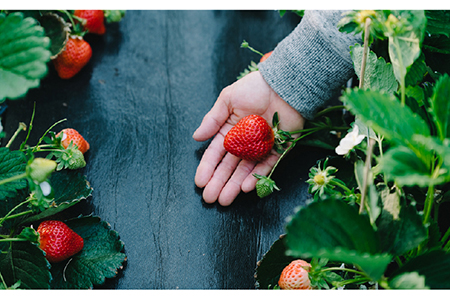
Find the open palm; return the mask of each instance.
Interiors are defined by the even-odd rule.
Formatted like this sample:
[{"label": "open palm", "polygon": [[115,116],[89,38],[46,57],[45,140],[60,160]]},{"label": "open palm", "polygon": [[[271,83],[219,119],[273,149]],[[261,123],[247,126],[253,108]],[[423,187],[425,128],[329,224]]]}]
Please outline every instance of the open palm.
[{"label": "open palm", "polygon": [[256,71],[249,74],[222,90],[216,102],[212,108],[205,116],[201,124],[192,137],[197,141],[204,141],[214,137],[211,143],[206,150],[198,166],[195,178],[195,182],[198,187],[203,188],[203,199],[208,203],[212,203],[217,200],[222,206],[229,206],[241,191],[246,193],[252,191],[255,187],[257,180],[252,174],[268,175],[280,155],[274,150],[262,161],[258,162],[245,161],[225,151],[223,144],[225,135],[239,120],[248,115],[253,114],[262,116],[270,125],[274,114],[278,112],[280,120],[279,128],[286,131],[302,130],[305,119],[293,108],[278,96],[265,81],[260,73]]}]

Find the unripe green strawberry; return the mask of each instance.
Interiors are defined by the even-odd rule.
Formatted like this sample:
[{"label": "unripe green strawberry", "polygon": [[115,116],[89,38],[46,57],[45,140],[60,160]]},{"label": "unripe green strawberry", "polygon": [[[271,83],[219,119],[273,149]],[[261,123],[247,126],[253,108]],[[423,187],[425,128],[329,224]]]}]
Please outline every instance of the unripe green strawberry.
[{"label": "unripe green strawberry", "polygon": [[85,161],[83,153],[80,150],[76,149],[72,149],[71,151],[72,157],[70,158],[68,164],[69,162],[68,168],[71,169],[75,169],[82,168],[86,166],[86,161]]},{"label": "unripe green strawberry", "polygon": [[264,176],[257,174],[253,174],[253,176],[259,179],[256,184],[256,188],[257,194],[260,198],[264,198],[272,193],[274,188],[279,191],[279,188],[276,186],[275,181],[265,176]]},{"label": "unripe green strawberry", "polygon": [[39,184],[47,180],[47,179],[57,167],[57,163],[55,161],[47,159],[41,158],[35,158],[26,168],[27,175],[34,181]]},{"label": "unripe green strawberry", "polygon": [[64,223],[60,221],[52,220],[44,221],[39,225],[37,231],[39,234],[39,246],[46,254],[47,260],[51,263],[55,263],[63,261],[74,255],[82,250],[84,245],[84,239],[75,232]]},{"label": "unripe green strawberry", "polygon": [[232,127],[226,135],[223,144],[226,151],[244,160],[253,161],[261,161],[269,154],[274,144],[274,131],[263,117],[256,115],[249,115],[240,120],[234,127]]}]

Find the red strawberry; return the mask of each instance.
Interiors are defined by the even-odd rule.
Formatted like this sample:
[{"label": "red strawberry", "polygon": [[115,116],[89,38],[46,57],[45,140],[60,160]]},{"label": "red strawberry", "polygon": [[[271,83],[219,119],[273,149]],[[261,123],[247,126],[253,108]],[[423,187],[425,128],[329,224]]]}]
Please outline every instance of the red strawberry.
[{"label": "red strawberry", "polygon": [[266,60],[272,53],[274,51],[271,51],[265,54],[261,57],[260,62],[262,62]]},{"label": "red strawberry", "polygon": [[240,120],[226,135],[224,141],[224,147],[226,151],[244,160],[255,161],[260,161],[268,155],[274,144],[274,134],[273,130],[263,117],[256,115],[250,115]]},{"label": "red strawberry", "polygon": [[71,36],[68,40],[64,50],[53,61],[56,70],[60,78],[65,79],[71,78],[75,75],[88,63],[91,58],[92,54],[92,50],[89,44],[81,37],[75,37]]},{"label": "red strawberry", "polygon": [[104,12],[101,10],[75,10],[74,15],[78,17],[82,18],[86,20],[86,24],[84,25],[84,29],[88,30],[89,33],[98,34],[98,35],[102,35],[105,33],[106,29],[104,23]]},{"label": "red strawberry", "polygon": [[46,254],[47,260],[51,263],[55,263],[63,261],[81,251],[84,245],[84,240],[64,223],[60,221],[52,220],[41,222],[38,228],[40,247]]},{"label": "red strawberry", "polygon": [[309,277],[309,271],[303,267],[311,268],[311,265],[303,260],[299,259],[291,262],[288,266],[284,268],[281,274],[279,279],[278,284],[281,289],[294,290],[306,290],[311,289],[311,285]]},{"label": "red strawberry", "polygon": [[62,136],[61,139],[61,144],[66,150],[72,140],[74,145],[78,146],[78,150],[84,154],[85,152],[89,150],[90,146],[88,142],[83,138],[79,132],[74,129],[68,128],[67,129],[63,129],[61,132],[56,135],[56,137]]}]

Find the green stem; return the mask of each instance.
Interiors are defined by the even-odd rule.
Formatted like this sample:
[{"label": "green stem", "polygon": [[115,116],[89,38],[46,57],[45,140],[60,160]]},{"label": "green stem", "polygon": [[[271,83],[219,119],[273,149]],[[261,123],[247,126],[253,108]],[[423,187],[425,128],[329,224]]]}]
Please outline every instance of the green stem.
[{"label": "green stem", "polygon": [[431,214],[431,212],[434,200],[434,196],[435,188],[433,184],[431,184],[428,188],[427,195],[425,200],[424,209],[424,217],[423,224],[427,224],[429,222]]},{"label": "green stem", "polygon": [[4,217],[0,219],[1,221],[0,220],[0,225],[6,220],[11,219],[22,216],[29,214],[33,212],[32,210],[27,210],[29,211],[26,211],[19,213],[7,216]]},{"label": "green stem", "polygon": [[242,48],[247,48],[251,50],[253,52],[258,54],[262,56],[264,56],[264,54],[253,48],[244,40],[242,44],[241,45]]},{"label": "green stem", "polygon": [[0,274],[0,279],[2,283],[3,284],[5,289],[7,289],[7,285],[1,273]]},{"label": "green stem", "polygon": [[300,139],[305,137],[321,129],[316,129],[318,130],[307,132],[309,133],[304,134],[292,141],[288,148],[286,148],[284,152],[282,154],[278,159],[267,178],[270,178],[275,170],[279,163],[282,159],[296,144]]},{"label": "green stem", "polygon": [[445,242],[450,236],[450,227],[449,227],[444,235],[441,239],[441,242],[444,243],[445,243]]},{"label": "green stem", "polygon": [[345,190],[348,194],[352,194],[353,193],[348,187],[344,185],[339,182],[335,181],[333,179],[329,182],[332,183],[337,186]]},{"label": "green stem", "polygon": [[365,30],[364,34],[365,34],[364,38],[364,42],[363,55],[361,67],[360,79],[359,88],[362,89],[364,85],[364,78],[366,65],[368,48],[370,32],[369,33],[369,28],[371,23],[371,19],[370,18],[366,18],[365,21]]},{"label": "green stem", "polygon": [[22,122],[20,122],[18,127],[17,129],[5,147],[7,148],[11,147],[10,146],[13,142],[17,136],[20,132],[21,131],[27,130],[26,129],[26,124],[25,124]]},{"label": "green stem", "polygon": [[363,278],[358,278],[345,280],[338,282],[338,286],[343,286],[348,284],[352,284],[368,282],[372,279],[370,279],[365,277]]},{"label": "green stem", "polygon": [[34,101],[34,105],[32,114],[28,130],[27,135],[23,143],[21,144],[20,148],[21,152],[23,150],[25,146],[28,141],[31,131],[33,127],[33,123],[35,115],[35,110],[36,104]]},{"label": "green stem", "polygon": [[48,133],[51,129],[60,123],[61,123],[67,120],[68,119],[63,119],[55,123],[47,129],[47,130],[40,139],[36,146],[37,146],[41,143],[44,138]]},{"label": "green stem", "polygon": [[352,269],[336,267],[331,267],[324,269],[320,270],[320,272],[335,271],[344,271],[353,273],[364,276],[364,277],[368,276],[366,274],[360,271]]},{"label": "green stem", "polygon": [[0,218],[0,227],[2,223],[6,220],[12,218],[11,214],[17,209],[21,206],[31,201],[31,199],[24,201],[17,205],[12,209],[2,218]]},{"label": "green stem", "polygon": [[1,185],[11,182],[19,180],[27,177],[27,174],[25,173],[23,173],[12,177],[6,178],[2,180],[0,180],[0,185]]},{"label": "green stem", "polygon": [[343,109],[345,109],[345,106],[343,105],[336,105],[338,106],[334,106],[326,108],[319,112],[314,116],[314,119],[316,119],[321,116],[325,114],[334,110]]},{"label": "green stem", "polygon": [[15,238],[8,238],[4,239],[0,239],[0,242],[13,242],[24,241],[28,241],[27,239]]},{"label": "green stem", "polygon": [[304,129],[296,131],[288,132],[291,134],[305,133],[306,132],[315,131],[313,132],[320,130],[327,129],[336,131],[347,130],[350,128],[348,127],[337,127],[323,126],[321,127],[317,127]]},{"label": "green stem", "polygon": [[[74,17],[76,16],[72,16],[67,10],[59,10],[59,12],[66,14],[70,21],[72,25],[72,28],[75,28],[75,23],[73,19],[73,17]],[[78,21],[78,18],[77,19]]]}]

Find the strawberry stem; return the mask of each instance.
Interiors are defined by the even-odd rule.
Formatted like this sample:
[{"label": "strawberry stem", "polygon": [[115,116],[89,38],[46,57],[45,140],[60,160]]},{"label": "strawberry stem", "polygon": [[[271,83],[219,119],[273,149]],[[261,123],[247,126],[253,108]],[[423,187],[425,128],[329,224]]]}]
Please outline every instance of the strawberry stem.
[{"label": "strawberry stem", "polygon": [[244,40],[241,44],[241,48],[247,48],[253,52],[258,54],[262,56],[264,56],[264,54],[255,49],[248,44],[249,43]]},{"label": "strawberry stem", "polygon": [[37,146],[41,143],[44,138],[48,133],[51,129],[60,123],[61,123],[67,120],[66,118],[64,119],[63,119],[59,121],[58,121],[48,128],[46,132],[43,135],[38,142],[36,146]]},{"label": "strawberry stem", "polygon": [[21,122],[20,122],[18,127],[17,129],[5,147],[8,148],[10,147],[13,142],[20,132],[21,131],[25,131],[27,127],[25,123]]},{"label": "strawberry stem", "polygon": [[293,148],[300,139],[305,137],[323,128],[314,128],[316,129],[315,131],[311,131],[305,134],[304,134],[292,141],[288,148],[285,149],[285,150],[278,159],[267,178],[270,178],[279,163],[282,159],[289,151],[289,150]]},{"label": "strawberry stem", "polygon": [[0,218],[0,227],[4,221],[8,219],[10,219],[27,214],[31,213],[32,212],[31,210],[20,213],[13,215],[12,216],[12,212],[24,204],[25,204],[31,201],[33,199],[29,199],[27,200],[22,202],[9,211],[3,218]]},{"label": "strawberry stem", "polygon": [[1,180],[0,181],[0,185],[1,185],[11,182],[19,180],[24,178],[28,176],[27,175],[26,173],[24,173]]}]

